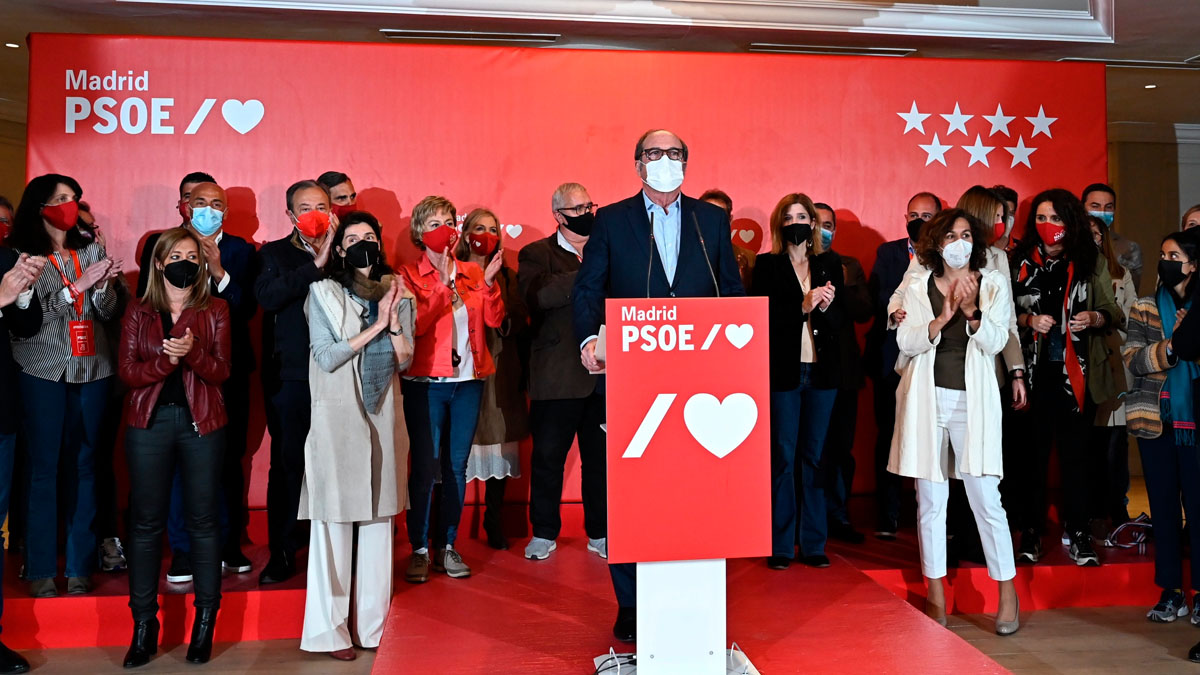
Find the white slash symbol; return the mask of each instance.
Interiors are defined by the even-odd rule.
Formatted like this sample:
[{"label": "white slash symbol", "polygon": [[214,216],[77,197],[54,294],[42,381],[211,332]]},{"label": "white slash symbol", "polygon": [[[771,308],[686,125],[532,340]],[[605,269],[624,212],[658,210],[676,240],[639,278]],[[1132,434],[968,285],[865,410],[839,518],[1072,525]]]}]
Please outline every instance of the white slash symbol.
[{"label": "white slash symbol", "polygon": [[202,105],[189,124],[184,133],[186,135],[194,135],[202,124],[213,107],[217,99],[209,98],[204,100]]},{"label": "white slash symbol", "polygon": [[627,448],[621,458],[640,458],[647,448],[649,443],[664,419],[677,394],[658,394]]}]

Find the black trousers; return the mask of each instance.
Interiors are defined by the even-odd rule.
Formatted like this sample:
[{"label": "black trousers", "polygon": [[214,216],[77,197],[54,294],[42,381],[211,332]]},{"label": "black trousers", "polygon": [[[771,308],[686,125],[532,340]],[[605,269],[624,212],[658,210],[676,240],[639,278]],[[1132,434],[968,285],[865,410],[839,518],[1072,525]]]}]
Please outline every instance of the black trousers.
[{"label": "black trousers", "polygon": [[1200,519],[1200,456],[1195,446],[1176,446],[1173,428],[1167,423],[1159,439],[1139,439],[1138,444],[1144,472],[1154,534],[1155,570],[1155,584],[1164,589],[1183,589],[1183,560],[1181,502],[1189,524],[1190,544],[1192,552],[1189,563],[1192,589],[1200,588],[1200,523],[1194,519]]},{"label": "black trousers", "polygon": [[853,452],[857,423],[859,390],[855,389],[840,389],[837,394],[822,455],[822,468],[824,476],[824,490],[826,505],[826,517],[831,522],[850,523],[847,505],[851,492],[856,465]]},{"label": "black trousers", "polygon": [[267,497],[269,547],[273,556],[282,553],[293,554],[303,543],[297,521],[300,490],[304,474],[304,446],[311,422],[311,405],[308,381],[280,381],[267,388],[266,407],[268,430],[271,436]]},{"label": "black trousers", "polygon": [[114,453],[123,416],[123,404],[127,389],[119,385],[111,388],[104,417],[101,423],[99,437],[94,458],[95,483],[94,488],[97,505],[94,529],[98,540],[119,536],[119,523],[114,462]]},{"label": "black trousers", "polygon": [[247,440],[250,402],[249,397],[250,382],[248,373],[234,374],[223,386],[223,392],[228,420],[226,428],[226,443],[221,468],[220,481],[227,520],[227,531],[223,536],[223,548],[227,551],[239,550],[248,522],[248,513],[246,503],[243,461],[247,451]]},{"label": "black trousers", "polygon": [[604,394],[594,393],[583,399],[533,400],[530,407],[530,425],[532,437],[530,519],[534,536],[552,540],[557,538],[561,529],[560,507],[566,458],[575,437],[579,442],[585,530],[589,538],[597,539],[607,537],[607,493],[606,434],[599,426],[605,422],[605,399]]},{"label": "black trousers", "polygon": [[877,433],[875,448],[875,466],[878,518],[880,527],[891,527],[896,525],[899,519],[902,478],[887,471],[887,467],[895,424],[896,391],[899,385],[900,375],[890,371],[886,377],[874,379],[874,411]]},{"label": "black trousers", "polygon": [[220,603],[221,566],[218,515],[219,473],[225,440],[225,428],[200,436],[195,429],[189,410],[180,406],[161,406],[155,412],[147,429],[128,428],[125,445],[131,488],[131,535],[128,549],[130,604],[135,621],[153,619],[158,610],[157,593],[162,554],[162,539],[169,510],[170,492],[177,462],[182,468],[185,516],[192,547],[191,556],[196,608],[218,608]]},{"label": "black trousers", "polygon": [[1104,454],[1105,460],[1099,485],[1102,487],[1095,493],[1095,502],[1092,506],[1091,515],[1096,518],[1111,519],[1115,526],[1128,520],[1127,497],[1130,482],[1128,430],[1124,424],[1119,426],[1093,426],[1091,444],[1096,451]]}]

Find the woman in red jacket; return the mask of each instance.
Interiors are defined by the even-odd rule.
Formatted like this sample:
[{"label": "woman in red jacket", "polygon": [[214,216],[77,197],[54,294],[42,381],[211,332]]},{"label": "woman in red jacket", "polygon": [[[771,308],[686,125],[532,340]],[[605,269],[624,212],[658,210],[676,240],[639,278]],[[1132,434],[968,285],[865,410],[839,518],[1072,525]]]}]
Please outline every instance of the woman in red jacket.
[{"label": "woman in red jacket", "polygon": [[201,244],[188,228],[174,228],[163,233],[154,248],[146,295],[130,304],[124,316],[119,355],[119,376],[130,388],[127,404],[126,452],[131,484],[131,538],[129,550],[130,604],[134,621],[134,635],[123,666],[134,667],[146,664],[158,648],[157,592],[163,533],[176,461],[181,463],[185,514],[192,547],[196,615],[186,660],[203,664],[210,659],[216,614],[220,601],[221,562],[218,520],[219,478],[227,418],[220,386],[230,375],[230,329],[228,304],[210,295],[207,267]]},{"label": "woman in red jacket", "polygon": [[[453,245],[458,237],[455,206],[445,198],[430,196],[412,208],[411,239],[423,252],[420,258],[398,270],[406,286],[416,297],[416,332],[413,360],[403,379],[404,411],[410,442],[409,509],[406,523],[413,552],[405,579],[413,584],[427,581],[430,569],[457,578],[470,576],[471,570],[453,548],[465,497],[467,463],[478,417],[484,379],[496,371],[487,347],[485,327],[498,328],[506,315],[497,276],[501,270],[502,258],[496,255],[484,270],[474,263],[454,260]],[[432,488],[440,467],[442,486],[437,532],[429,533]],[[434,553],[430,558],[429,545],[431,533]]]}]

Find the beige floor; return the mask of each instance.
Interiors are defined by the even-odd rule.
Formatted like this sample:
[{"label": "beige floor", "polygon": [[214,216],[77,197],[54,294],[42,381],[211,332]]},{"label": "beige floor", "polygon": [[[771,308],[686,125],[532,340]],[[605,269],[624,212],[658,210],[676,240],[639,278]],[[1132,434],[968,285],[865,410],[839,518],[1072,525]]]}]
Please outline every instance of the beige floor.
[{"label": "beige floor", "polygon": [[[360,650],[354,662],[339,662],[327,656],[300,652],[298,640],[276,640],[215,645],[213,659],[207,665],[200,667],[185,661],[186,645],[178,646],[165,653],[161,651],[147,666],[128,672],[203,675],[254,673],[255,675],[298,674],[369,675],[374,659],[374,652]],[[60,649],[22,652],[39,675],[120,672],[126,647]]]}]

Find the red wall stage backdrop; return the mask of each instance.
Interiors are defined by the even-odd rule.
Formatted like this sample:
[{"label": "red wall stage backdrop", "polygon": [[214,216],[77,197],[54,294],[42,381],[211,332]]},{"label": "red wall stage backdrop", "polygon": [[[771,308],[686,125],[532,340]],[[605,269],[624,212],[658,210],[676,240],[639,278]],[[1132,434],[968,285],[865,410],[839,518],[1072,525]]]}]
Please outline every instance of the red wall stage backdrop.
[{"label": "red wall stage backdrop", "polygon": [[[952,203],[970,185],[1007,183],[1027,199],[1037,190],[1058,185],[1077,191],[1088,182],[1107,179],[1104,66],[1100,65],[1023,62],[392,45],[38,34],[32,36],[28,126],[29,176],[56,171],[78,178],[114,253],[135,267],[135,251],[147,232],[177,224],[177,183],[187,171],[207,170],[228,190],[231,208],[227,229],[258,244],[288,233],[283,192],[288,184],[330,170],[344,171],[353,178],[365,208],[380,216],[393,262],[416,255],[407,241],[408,211],[423,195],[444,194],[465,214],[472,206],[490,206],[507,226],[506,257],[515,266],[516,249],[553,231],[549,200],[554,187],[567,180],[584,183],[597,203],[610,203],[639,191],[632,158],[635,139],[648,128],[669,127],[687,141],[691,154],[684,189],[691,196],[716,186],[733,195],[736,231],[766,225],[771,208],[783,194],[798,190],[836,207],[840,225],[834,249],[858,257],[869,271],[878,244],[903,235],[905,202],[914,191],[931,190]],[[872,489],[871,424],[858,435],[858,490]],[[251,504],[263,504],[267,452],[256,455]],[[865,391],[859,414],[870,421],[871,405]],[[568,497],[578,497],[577,478],[568,478]]]}]

